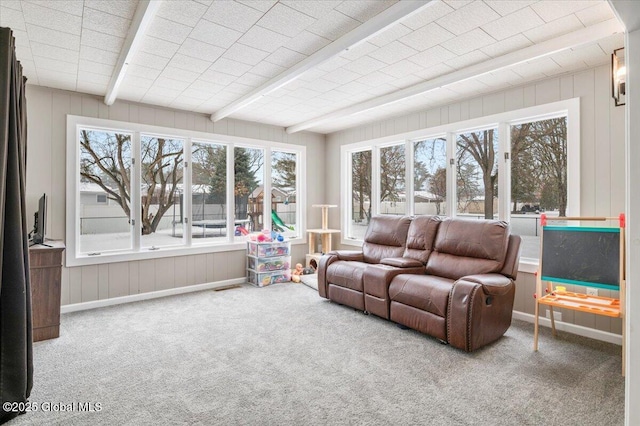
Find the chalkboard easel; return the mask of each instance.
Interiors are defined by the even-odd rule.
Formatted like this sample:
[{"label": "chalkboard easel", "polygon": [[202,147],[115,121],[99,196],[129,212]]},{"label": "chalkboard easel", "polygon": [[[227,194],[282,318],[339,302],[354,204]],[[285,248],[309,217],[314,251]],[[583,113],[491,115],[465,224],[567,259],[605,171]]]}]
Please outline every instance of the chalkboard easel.
[{"label": "chalkboard easel", "polygon": [[[540,262],[536,280],[535,309],[534,351],[538,351],[539,320],[540,305],[549,306],[552,332],[555,337],[556,332],[553,308],[557,307],[617,318],[624,318],[625,279],[624,272],[624,238],[625,222],[624,213],[617,217],[547,217],[543,214],[541,218],[542,231],[540,245],[541,249]],[[567,291],[564,286],[556,286],[555,291],[551,283],[585,286],[619,291],[620,299],[609,298]],[[619,220],[619,227],[554,226],[547,226],[547,221],[607,221]],[[623,321],[622,348],[622,375],[625,369],[624,347],[625,333]],[[542,281],[547,283],[544,295]]]}]

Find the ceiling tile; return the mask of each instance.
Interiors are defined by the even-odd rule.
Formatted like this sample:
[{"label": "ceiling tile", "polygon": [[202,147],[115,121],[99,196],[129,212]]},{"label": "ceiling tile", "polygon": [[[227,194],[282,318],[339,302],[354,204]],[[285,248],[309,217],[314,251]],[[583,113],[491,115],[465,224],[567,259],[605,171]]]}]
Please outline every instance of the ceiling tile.
[{"label": "ceiling tile", "polygon": [[224,53],[222,57],[233,60],[250,65],[255,65],[262,61],[270,53],[257,49],[238,43],[237,43],[232,46]]},{"label": "ceiling tile", "polygon": [[28,48],[30,48],[30,39],[27,31],[23,31],[14,29],[12,29],[13,33],[13,35],[15,38],[15,42],[16,46],[22,46]]},{"label": "ceiling tile", "polygon": [[167,66],[160,74],[159,78],[166,78],[183,82],[187,82],[189,84],[193,83],[201,74],[200,72],[195,72],[183,69],[170,66]]},{"label": "ceiling tile", "polygon": [[535,43],[539,43],[579,29],[585,28],[581,22],[576,16],[572,14],[532,29],[523,33],[526,37]]},{"label": "ceiling tile", "polygon": [[592,66],[601,65],[601,64],[610,62],[611,58],[610,53],[605,53],[600,47],[597,43],[575,49],[573,51],[577,58],[584,61],[587,65]]},{"label": "ceiling tile", "polygon": [[48,70],[55,71],[68,74],[77,74],[78,69],[78,65],[73,63],[66,62],[53,59],[39,57],[35,56],[34,59],[39,75],[42,70]]},{"label": "ceiling tile", "polygon": [[546,22],[550,22],[559,18],[596,5],[599,1],[579,1],[576,0],[572,1],[540,1],[532,5],[531,8]]},{"label": "ceiling tile", "polygon": [[317,97],[320,93],[311,89],[306,88],[302,88],[291,92],[291,96],[297,97],[306,101],[306,100]]},{"label": "ceiling tile", "polygon": [[506,85],[512,85],[518,84],[522,81],[522,77],[509,68],[485,74],[476,78],[484,84],[490,87],[498,87]]},{"label": "ceiling tile", "polygon": [[[467,32],[475,28],[489,23],[501,17],[497,13],[483,2],[478,1],[474,1],[447,15],[437,20],[437,23],[447,30],[457,35]],[[449,5],[455,6],[455,4],[449,3]]]},{"label": "ceiling tile", "polygon": [[0,26],[11,28],[13,30],[17,30],[26,31],[26,27],[25,20],[24,16],[22,12],[18,10],[10,9],[4,7],[4,3],[3,2],[1,7],[0,5]]},{"label": "ceiling tile", "polygon": [[97,83],[93,83],[86,80],[78,80],[75,90],[84,93],[99,95],[101,96],[105,94],[107,89],[107,84]]},{"label": "ceiling tile", "polygon": [[377,71],[378,72],[371,73],[360,78],[357,81],[368,86],[373,87],[383,85],[392,82],[396,78],[388,74]]},{"label": "ceiling tile", "polygon": [[191,38],[220,47],[228,48],[242,36],[242,33],[205,20],[200,20],[189,36]]},{"label": "ceiling tile", "polygon": [[145,98],[147,101],[152,98],[169,98],[172,100],[176,98],[183,91],[181,90],[172,89],[167,87],[152,86],[146,93]]},{"label": "ceiling tile", "polygon": [[549,57],[538,60],[524,63],[516,65],[510,68],[514,72],[524,78],[529,79],[536,79],[545,77],[543,68],[550,69],[556,68],[560,68],[559,65],[549,58]]},{"label": "ceiling tile", "polygon": [[345,1],[335,8],[336,10],[348,16],[361,22],[365,22],[385,10],[396,2],[396,0],[363,0],[359,1]]},{"label": "ceiling tile", "polygon": [[475,64],[481,62],[488,60],[490,57],[480,51],[475,51],[462,55],[461,55],[453,59],[447,60],[445,64],[457,69],[461,69]]},{"label": "ceiling tile", "polygon": [[297,0],[282,0],[281,3],[298,11],[315,18],[320,18],[342,3],[342,0],[327,0],[319,1]]},{"label": "ceiling tile", "polygon": [[615,16],[608,2],[602,1],[604,2],[599,2],[594,6],[576,12],[576,15],[585,26],[589,26],[615,17]]},{"label": "ceiling tile", "polygon": [[77,64],[79,59],[79,52],[73,50],[65,49],[61,47],[47,45],[36,42],[32,42],[30,51],[33,56],[41,57],[59,60],[72,63]]},{"label": "ceiling tile", "polygon": [[162,70],[147,67],[143,65],[139,65],[131,62],[127,68],[126,77],[133,77],[145,79],[150,79],[149,87],[153,81],[159,76]]},{"label": "ceiling tile", "polygon": [[438,77],[455,71],[453,68],[445,64],[441,63],[415,73],[424,80],[431,80]]},{"label": "ceiling tile", "polygon": [[521,34],[517,34],[517,35],[507,38],[491,45],[485,47],[481,49],[481,51],[492,57],[497,57],[529,46],[533,44],[528,38]]},{"label": "ceiling tile", "polygon": [[337,83],[344,84],[348,83],[361,77],[361,75],[357,73],[344,69],[338,69],[334,71],[327,74],[324,78],[329,81],[332,81]]},{"label": "ceiling tile", "polygon": [[97,48],[100,48],[112,52],[119,53],[121,49],[124,39],[122,38],[97,32],[86,28],[84,28],[82,33],[81,44]]},{"label": "ceiling tile", "polygon": [[190,71],[199,74],[203,72],[211,66],[212,62],[195,58],[188,56],[180,54],[176,54],[170,61],[168,65],[177,68],[184,70]]},{"label": "ceiling tile", "polygon": [[502,40],[540,25],[544,23],[536,13],[531,8],[527,7],[504,17],[488,25],[485,25],[481,28],[497,40]]},{"label": "ceiling tile", "polygon": [[446,30],[436,23],[431,23],[415,31],[408,35],[401,38],[399,41],[419,51],[423,51],[441,43],[454,37],[452,33]]},{"label": "ceiling tile", "polygon": [[168,1],[162,2],[158,11],[157,10],[157,15],[168,20],[176,22],[190,27],[194,27],[207,10],[207,6],[193,1],[185,0],[179,1]]},{"label": "ceiling tile", "polygon": [[322,93],[332,90],[338,87],[340,84],[333,81],[326,80],[323,75],[323,78],[316,79],[312,82],[308,83],[312,89]]},{"label": "ceiling tile", "polygon": [[487,89],[487,86],[481,82],[473,79],[463,81],[452,84],[446,86],[447,89],[455,92],[467,95],[474,94]]},{"label": "ceiling tile", "polygon": [[26,23],[27,28],[28,38],[31,41],[39,42],[47,45],[62,46],[71,50],[79,51],[80,43],[80,36],[53,30]]},{"label": "ceiling tile", "polygon": [[154,92],[157,87],[159,95],[163,89],[177,90],[181,92],[185,90],[189,86],[190,82],[181,81],[172,79],[161,75],[155,81],[153,86]]},{"label": "ceiling tile", "polygon": [[348,60],[338,56],[336,56],[318,65],[315,69],[321,70],[327,72],[329,72],[337,69],[343,67],[352,62]]},{"label": "ceiling tile", "polygon": [[199,91],[208,94],[209,98],[213,95],[224,89],[225,85],[218,84],[201,80],[202,79],[196,79],[189,87],[189,89]]},{"label": "ceiling tile", "polygon": [[502,16],[506,16],[531,4],[535,3],[535,1],[523,0],[511,0],[507,1],[503,0],[485,0],[485,3]]},{"label": "ceiling tile", "polygon": [[285,48],[281,47],[273,53],[266,58],[266,61],[270,62],[283,67],[288,68],[305,59],[307,56],[301,54]]},{"label": "ceiling tile", "polygon": [[236,80],[238,76],[229,75],[231,74],[226,74],[215,69],[211,68],[206,71],[200,75],[199,79],[208,82],[214,83],[220,85],[226,86]]},{"label": "ceiling tile", "polygon": [[36,5],[32,3],[24,2],[22,6],[25,22],[54,30],[80,36],[82,28],[82,18],[75,15]]},{"label": "ceiling tile", "polygon": [[233,93],[239,96],[242,96],[250,92],[253,88],[249,86],[235,82],[227,86],[224,90],[228,93]]},{"label": "ceiling tile", "polygon": [[392,64],[408,57],[414,55],[418,52],[410,47],[402,43],[395,41],[369,54],[369,56],[384,62],[388,64]]},{"label": "ceiling tile", "polygon": [[569,50],[570,51],[562,51],[550,56],[551,59],[555,62],[561,67],[563,71],[570,71],[583,68],[587,68],[587,64],[583,61],[579,59],[573,51]]},{"label": "ceiling tile", "polygon": [[289,42],[287,42],[286,47],[297,52],[307,55],[311,55],[322,48],[331,43],[331,41],[307,31],[303,31],[298,36],[291,38]]},{"label": "ceiling tile", "polygon": [[[59,11],[71,14],[77,16],[82,16],[83,12],[83,2],[76,0],[55,1],[47,0],[29,0],[29,2],[40,6]],[[7,3],[6,0],[1,1],[3,4]],[[23,4],[23,1],[19,2]]]},{"label": "ceiling tile", "polygon": [[271,30],[278,33],[291,37],[295,36],[306,29],[316,21],[316,19],[284,5],[279,3],[278,3],[265,14],[257,23],[257,25]]},{"label": "ceiling tile", "polygon": [[412,30],[408,27],[399,23],[398,23],[391,26],[384,30],[380,33],[366,40],[370,43],[380,47],[384,46],[412,32]]},{"label": "ceiling tile", "polygon": [[308,82],[312,82],[316,80],[317,79],[322,78],[328,73],[325,71],[321,70],[317,68],[313,69],[311,69],[300,76],[297,78],[300,80]]},{"label": "ceiling tile", "polygon": [[[180,44],[184,42],[191,32],[191,37],[198,38],[194,36],[200,24],[192,31],[191,27],[156,16],[153,20],[147,31],[147,35],[171,42]],[[201,23],[206,21],[200,21]]]},{"label": "ceiling tile", "polygon": [[415,63],[408,60],[404,60],[394,64],[381,69],[380,71],[393,76],[397,78],[401,78],[419,71],[423,69],[423,67]]},{"label": "ceiling tile", "polygon": [[80,58],[107,65],[114,65],[117,61],[119,54],[114,52],[110,52],[100,49],[89,46],[83,45],[80,48],[80,52],[79,56]]},{"label": "ceiling tile", "polygon": [[[22,5],[21,7],[22,1],[20,0],[2,0],[0,3],[0,8],[11,9],[11,10],[22,11]],[[82,12],[80,9],[80,16]]]},{"label": "ceiling tile", "polygon": [[225,51],[223,48],[199,41],[188,37],[178,50],[178,52],[187,56],[198,58],[212,62],[218,59]]},{"label": "ceiling tile", "polygon": [[[32,51],[29,47],[15,45],[16,58],[20,61],[29,61],[33,62],[33,58]],[[52,59],[68,60],[67,56],[65,54],[64,59],[59,57]],[[37,55],[40,56],[47,57],[49,56],[43,55]],[[76,56],[77,61],[77,52],[74,52]],[[73,52],[72,50],[67,52]],[[50,47],[43,45],[41,46]]]},{"label": "ceiling tile", "polygon": [[411,74],[400,78],[399,78],[390,83],[400,89],[412,86],[422,82],[424,80],[416,75]]},{"label": "ceiling tile", "polygon": [[89,28],[95,31],[120,37],[126,37],[131,21],[130,19],[120,17],[98,10],[87,8],[84,13],[82,20],[82,24],[83,28]]},{"label": "ceiling tile", "polygon": [[257,87],[269,80],[267,77],[262,76],[248,72],[241,76],[236,80],[238,83],[254,87]]},{"label": "ceiling tile", "polygon": [[248,30],[263,16],[264,12],[258,10],[238,2],[230,1],[215,1],[208,9],[202,18],[215,23],[238,31],[245,32]]},{"label": "ceiling tile", "polygon": [[174,43],[163,40],[145,35],[142,40],[140,47],[140,51],[153,54],[159,56],[170,58],[175,54],[180,46],[179,44]]},{"label": "ceiling tile", "polygon": [[[133,17],[138,4],[138,1],[120,0],[113,0],[109,1],[99,0],[84,0],[84,7],[90,8],[98,10],[117,16],[129,19]],[[45,0],[50,3],[58,3],[58,1],[53,2],[50,0]],[[81,4],[82,7],[82,2],[76,2]]]},{"label": "ceiling tile", "polygon": [[78,84],[83,83],[90,83],[98,85],[102,85],[107,86],[110,80],[110,76],[95,73],[83,70],[79,70],[78,75]]},{"label": "ceiling tile", "polygon": [[133,57],[131,63],[136,64],[155,69],[159,70],[163,70],[167,65],[170,59],[150,54],[143,52],[137,52]]},{"label": "ceiling tile", "polygon": [[624,33],[617,33],[619,34],[614,34],[606,38],[599,41],[598,43],[603,50],[605,52],[609,54],[613,54],[613,51],[619,48],[624,47]]},{"label": "ceiling tile", "polygon": [[96,74],[98,74],[110,77],[113,73],[114,69],[114,66],[110,65],[101,64],[91,61],[80,59],[78,66],[78,70],[87,71]]},{"label": "ceiling tile", "polygon": [[379,47],[367,42],[363,42],[358,44],[354,47],[349,48],[348,50],[344,50],[339,56],[343,58],[349,60],[354,60],[359,58],[372,52],[373,51],[378,49]]},{"label": "ceiling tile", "polygon": [[251,72],[264,77],[271,78],[278,75],[286,70],[286,68],[269,62],[263,61],[251,69]]},{"label": "ceiling tile", "polygon": [[441,46],[457,55],[461,55],[481,48],[496,42],[494,39],[481,29],[477,28],[448,41],[441,43]]},{"label": "ceiling tile", "polygon": [[427,7],[400,21],[404,25],[414,30],[422,27],[454,11],[454,9],[445,3],[437,1],[432,1]]},{"label": "ceiling tile", "polygon": [[238,2],[246,5],[263,12],[267,12],[277,1],[278,0],[237,0]]},{"label": "ceiling tile", "polygon": [[286,44],[290,39],[289,37],[275,32],[259,26],[254,26],[242,36],[239,40],[240,43],[268,52],[274,52],[279,48]]},{"label": "ceiling tile", "polygon": [[334,10],[331,10],[320,18],[313,24],[306,29],[315,34],[333,41],[352,30],[360,25],[360,22]]},{"label": "ceiling tile", "polygon": [[439,45],[438,45],[412,56],[407,59],[414,63],[419,65],[424,68],[427,68],[453,58],[456,56],[455,54]]},{"label": "ceiling tile", "polygon": [[217,60],[209,69],[217,71],[224,73],[235,76],[239,76],[251,69],[250,65],[245,64],[232,60],[226,59],[223,57]]},{"label": "ceiling tile", "polygon": [[385,63],[367,56],[364,56],[360,58],[345,65],[344,69],[355,72],[361,75],[365,75],[371,72],[376,71],[386,66]]}]

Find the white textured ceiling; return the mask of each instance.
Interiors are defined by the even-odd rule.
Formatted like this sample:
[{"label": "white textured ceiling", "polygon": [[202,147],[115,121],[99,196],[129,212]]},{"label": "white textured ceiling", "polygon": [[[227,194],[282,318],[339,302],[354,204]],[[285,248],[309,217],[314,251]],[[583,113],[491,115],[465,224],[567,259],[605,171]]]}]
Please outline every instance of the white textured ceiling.
[{"label": "white textured ceiling", "polygon": [[[160,6],[131,60],[117,95],[119,99],[206,113],[214,113],[262,85],[393,5],[396,1],[374,0],[319,1],[305,0],[164,0]],[[450,1],[438,1],[335,57],[305,72],[298,78],[234,113],[229,117],[287,127],[467,68],[614,18],[607,1],[512,1],[500,0]],[[31,84],[101,95],[105,95],[138,5],[137,0],[65,0],[37,1],[0,0],[0,25],[13,28],[19,59]],[[401,114],[522,84],[526,82],[607,63],[613,50],[623,45],[623,36],[619,33],[576,48],[571,48],[459,82],[359,114],[351,115],[313,126],[309,130],[327,133],[381,118]]]}]

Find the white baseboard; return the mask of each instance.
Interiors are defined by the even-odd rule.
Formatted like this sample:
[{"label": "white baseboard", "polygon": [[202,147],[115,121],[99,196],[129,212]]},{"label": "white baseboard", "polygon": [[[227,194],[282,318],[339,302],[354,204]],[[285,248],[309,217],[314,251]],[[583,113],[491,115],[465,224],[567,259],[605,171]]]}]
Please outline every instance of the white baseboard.
[{"label": "white baseboard", "polygon": [[[620,335],[591,328],[565,322],[555,321],[556,329],[562,331],[602,341],[619,345],[622,345],[622,336]],[[535,317],[534,315],[517,311],[513,311],[513,318],[531,323],[535,323]],[[550,319],[541,316],[539,319],[539,325],[551,328],[551,323]]]},{"label": "white baseboard", "polygon": [[146,300],[187,293],[229,286],[238,284],[247,283],[246,278],[236,278],[227,280],[169,289],[145,293],[131,295],[101,300],[65,305],[61,306],[61,313],[67,313],[98,308],[133,302]]}]

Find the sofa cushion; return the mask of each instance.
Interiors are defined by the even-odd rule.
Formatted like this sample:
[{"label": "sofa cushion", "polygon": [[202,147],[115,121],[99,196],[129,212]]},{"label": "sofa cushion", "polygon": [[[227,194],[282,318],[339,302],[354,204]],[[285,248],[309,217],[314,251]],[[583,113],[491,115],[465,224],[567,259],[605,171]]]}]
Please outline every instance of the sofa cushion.
[{"label": "sofa cushion", "polygon": [[427,274],[449,278],[455,280],[467,275],[500,272],[504,263],[508,246],[509,230],[506,222],[494,220],[484,220],[480,221],[456,219],[447,219],[440,224],[436,237],[434,250],[427,262]]},{"label": "sofa cushion", "polygon": [[413,307],[442,317],[446,317],[449,294],[453,285],[454,281],[450,279],[435,276],[423,275],[402,274],[395,277],[391,282],[389,289],[389,296],[392,301]]},{"label": "sofa cushion", "polygon": [[409,226],[404,257],[411,258],[419,261],[423,264],[426,264],[434,245],[435,239],[439,225],[442,220],[439,216],[415,216]]},{"label": "sofa cushion", "polygon": [[390,216],[380,215],[372,217],[365,234],[362,250],[364,255],[365,262],[370,263],[379,263],[382,258],[399,257],[403,256],[408,230],[411,222],[411,218],[407,216]]},{"label": "sofa cushion", "polygon": [[327,282],[339,286],[362,292],[364,291],[363,280],[364,271],[368,264],[362,262],[352,261],[345,261],[339,260],[334,262],[327,268],[326,277]]}]

